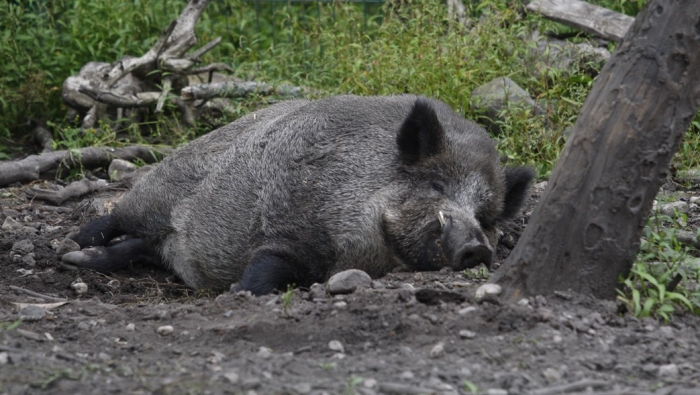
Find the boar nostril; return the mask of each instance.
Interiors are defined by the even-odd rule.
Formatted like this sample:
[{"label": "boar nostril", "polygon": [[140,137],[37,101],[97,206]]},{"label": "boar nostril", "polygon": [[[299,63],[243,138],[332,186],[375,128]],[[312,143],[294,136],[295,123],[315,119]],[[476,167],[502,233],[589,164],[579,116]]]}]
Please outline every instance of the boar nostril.
[{"label": "boar nostril", "polygon": [[482,263],[488,268],[492,262],[493,253],[492,249],[481,243],[469,243],[462,248],[455,256],[455,263],[458,270],[475,267]]}]

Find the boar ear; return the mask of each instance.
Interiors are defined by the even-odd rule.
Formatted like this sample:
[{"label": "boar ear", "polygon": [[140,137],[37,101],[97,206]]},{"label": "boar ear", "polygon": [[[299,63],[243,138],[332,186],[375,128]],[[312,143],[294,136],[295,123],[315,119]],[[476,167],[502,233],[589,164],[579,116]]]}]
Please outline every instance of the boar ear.
[{"label": "boar ear", "polygon": [[505,168],[504,171],[506,191],[504,205],[504,210],[501,216],[504,219],[509,219],[514,217],[518,213],[526,198],[529,187],[529,185],[535,174],[531,168],[527,167],[517,167],[513,168]]},{"label": "boar ear", "polygon": [[410,112],[404,121],[397,135],[397,143],[401,157],[407,162],[412,163],[429,157],[437,154],[443,149],[444,132],[433,106],[425,99],[419,98],[415,102]]}]

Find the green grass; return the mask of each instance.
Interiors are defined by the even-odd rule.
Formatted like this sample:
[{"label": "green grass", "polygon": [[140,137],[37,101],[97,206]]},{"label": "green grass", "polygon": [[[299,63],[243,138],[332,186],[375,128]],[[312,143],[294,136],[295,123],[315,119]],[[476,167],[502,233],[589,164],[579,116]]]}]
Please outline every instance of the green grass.
[{"label": "green grass", "polygon": [[[221,35],[224,41],[204,58],[205,62],[222,61],[231,64],[239,77],[312,87],[325,94],[349,93],[368,95],[419,93],[441,99],[469,118],[480,115],[471,110],[470,95],[474,88],[497,77],[507,76],[526,89],[537,102],[550,104],[546,117],[516,112],[509,113],[497,139],[499,149],[511,162],[531,164],[542,178],[548,176],[564,144],[562,131],[573,124],[593,81],[581,68],[565,72],[550,70],[541,77],[533,77],[530,72],[534,61],[526,38],[531,31],[566,33],[574,30],[532,14],[523,14],[521,2],[500,0],[465,1],[469,15],[477,22],[471,31],[447,18],[446,8],[442,3],[426,0],[388,1],[385,6],[344,3],[305,4],[295,3],[253,3],[240,0],[226,0],[210,4],[198,23],[196,32],[201,45]],[[191,129],[153,114],[126,133],[97,132],[100,136],[66,136],[71,125],[63,119],[66,109],[59,100],[62,81],[89,61],[113,62],[125,55],[140,55],[149,49],[161,31],[184,7],[186,0],[94,1],[51,1],[28,0],[19,5],[6,2],[0,5],[0,25],[5,26],[0,44],[0,55],[6,60],[0,82],[0,136],[19,138],[27,134],[26,118],[30,116],[48,121],[60,147],[95,143],[120,144],[145,137],[144,142],[180,144],[221,124],[214,121]],[[700,165],[700,122],[698,118],[673,163],[681,169]],[[597,0],[598,4],[633,15],[641,8],[645,0]],[[261,102],[238,100],[241,115]]]},{"label": "green grass", "polygon": [[628,312],[638,317],[653,317],[669,322],[674,314],[685,312],[700,314],[700,266],[693,256],[698,254],[694,248],[681,244],[676,237],[677,230],[685,227],[687,222],[686,215],[678,215],[672,218],[655,212],[649,219],[643,233],[639,253],[628,277],[621,280],[622,287],[618,291],[618,298],[624,305]]}]

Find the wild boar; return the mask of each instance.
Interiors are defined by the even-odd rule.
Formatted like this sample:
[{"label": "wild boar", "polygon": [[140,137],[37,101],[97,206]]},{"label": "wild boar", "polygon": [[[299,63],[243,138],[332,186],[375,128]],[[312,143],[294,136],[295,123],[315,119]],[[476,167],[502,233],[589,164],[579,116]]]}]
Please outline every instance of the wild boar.
[{"label": "wild boar", "polygon": [[[84,225],[73,237],[84,250],[63,255],[63,262],[108,273],[138,261],[160,264],[173,271],[191,288],[227,289],[234,282],[238,288],[260,296],[293,284],[301,287],[324,281],[334,273],[351,268],[362,269],[375,279],[400,266],[417,271],[437,270],[446,266],[459,270],[493,262],[499,224],[515,216],[523,202],[534,172],[528,168],[501,168],[494,143],[485,130],[460,116],[442,101],[409,95],[382,97],[339,96],[315,101],[299,100],[283,102],[237,120],[178,149],[125,195],[111,214]],[[133,237],[110,245],[111,239],[126,234]]]}]

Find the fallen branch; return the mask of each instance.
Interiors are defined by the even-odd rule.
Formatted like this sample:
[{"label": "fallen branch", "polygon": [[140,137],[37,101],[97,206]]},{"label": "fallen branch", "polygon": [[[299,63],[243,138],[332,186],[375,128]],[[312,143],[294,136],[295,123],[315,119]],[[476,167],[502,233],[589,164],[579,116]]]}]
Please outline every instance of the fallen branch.
[{"label": "fallen branch", "polygon": [[217,45],[222,41],[222,37],[218,37],[211,41],[197,50],[187,56],[187,58],[199,62],[201,57],[201,56],[213,49]]},{"label": "fallen branch", "polygon": [[70,150],[64,150],[33,155],[18,161],[0,163],[0,187],[16,182],[26,182],[40,179],[42,174],[52,170],[70,169],[80,167],[92,168],[108,166],[113,158],[118,158],[131,161],[138,159],[148,163],[159,161],[164,156],[173,151],[169,148],[157,148],[138,146],[129,146],[124,148],[92,147]]},{"label": "fallen branch", "polygon": [[43,299],[48,301],[59,302],[67,302],[68,300],[64,298],[59,298],[50,296],[26,289],[17,286],[11,285],[9,285],[9,288],[16,291],[32,296]]},{"label": "fallen branch", "polygon": [[126,57],[114,63],[111,69],[106,76],[106,88],[111,88],[124,76],[140,68],[149,65],[148,69],[141,71],[147,73],[156,68],[155,61],[163,50],[166,44],[174,31],[177,24],[177,20],[171,22],[159,37],[155,44],[145,54],[138,58]]},{"label": "fallen branch", "polygon": [[550,19],[581,30],[588,33],[610,40],[621,41],[634,21],[634,18],[611,10],[582,1],[576,0],[534,0],[526,6],[527,10],[534,12],[538,12]]},{"label": "fallen branch", "polygon": [[58,206],[68,199],[81,197],[88,194],[106,189],[109,185],[106,180],[99,179],[94,181],[84,178],[84,179],[70,183],[69,185],[58,190],[43,189],[35,187],[30,188],[27,192],[30,198],[34,198],[46,201]]},{"label": "fallen branch", "polygon": [[147,107],[156,102],[158,98],[159,93],[155,92],[146,92],[130,97],[119,95],[112,91],[100,90],[83,85],[78,88],[78,92],[82,93],[99,102],[121,108],[132,108]]},{"label": "fallen branch", "polygon": [[49,152],[53,151],[53,135],[45,127],[42,123],[35,120],[30,119],[30,125],[33,125],[32,134],[35,141],[38,145],[42,147],[42,152]]},{"label": "fallen branch", "polygon": [[209,65],[193,69],[187,72],[192,75],[203,73],[210,73],[210,79],[211,77],[211,73],[218,71],[227,71],[232,73],[234,71],[231,67],[224,63],[214,63]]},{"label": "fallen branch", "polygon": [[194,85],[186,87],[181,90],[181,95],[182,99],[187,101],[196,100],[204,100],[221,97],[244,97],[253,94],[269,95],[274,94],[290,97],[301,97],[303,94],[303,88],[294,86],[284,85],[276,87],[269,84],[254,81],[240,82],[230,81],[232,82],[217,83]]}]

